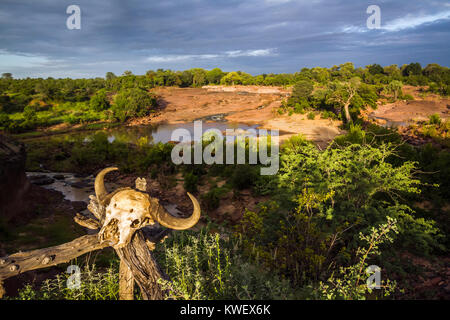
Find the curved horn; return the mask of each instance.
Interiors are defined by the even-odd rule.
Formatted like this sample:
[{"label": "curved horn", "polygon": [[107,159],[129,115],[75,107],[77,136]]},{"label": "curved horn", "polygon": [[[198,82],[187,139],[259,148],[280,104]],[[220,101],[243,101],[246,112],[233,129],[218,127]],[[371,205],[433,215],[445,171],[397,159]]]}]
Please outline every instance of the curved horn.
[{"label": "curved horn", "polygon": [[104,178],[106,174],[112,171],[118,170],[118,168],[116,167],[111,167],[104,169],[98,173],[95,179],[95,191],[97,199],[99,203],[102,203],[106,196],[107,196],[107,192],[104,183]]},{"label": "curved horn", "polygon": [[157,207],[151,210],[151,214],[155,220],[165,227],[176,230],[185,230],[190,228],[194,226],[198,221],[201,215],[201,211],[200,206],[197,200],[193,195],[188,192],[187,193],[191,200],[193,204],[194,209],[193,210],[193,214],[188,218],[177,218],[173,216],[164,209],[162,205],[157,204]]}]

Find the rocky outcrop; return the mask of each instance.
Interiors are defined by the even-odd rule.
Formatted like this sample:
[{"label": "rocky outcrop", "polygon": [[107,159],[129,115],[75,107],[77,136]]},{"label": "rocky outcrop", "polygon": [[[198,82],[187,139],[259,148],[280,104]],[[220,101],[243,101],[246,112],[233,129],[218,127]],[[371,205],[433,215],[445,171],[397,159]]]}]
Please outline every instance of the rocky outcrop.
[{"label": "rocky outcrop", "polygon": [[7,136],[0,134],[0,219],[5,222],[12,218],[16,214],[22,210],[23,198],[29,189],[30,185],[25,172],[25,168],[26,154],[24,145],[14,140]]}]

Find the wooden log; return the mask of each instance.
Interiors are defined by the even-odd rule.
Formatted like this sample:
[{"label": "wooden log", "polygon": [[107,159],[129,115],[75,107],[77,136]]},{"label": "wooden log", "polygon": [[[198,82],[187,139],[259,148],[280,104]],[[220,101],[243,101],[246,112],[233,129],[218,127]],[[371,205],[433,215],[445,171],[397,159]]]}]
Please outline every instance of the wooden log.
[{"label": "wooden log", "polygon": [[70,242],[60,245],[52,247],[25,252],[21,252],[0,258],[0,281],[17,275],[32,270],[54,266],[59,264],[68,262],[86,253],[104,248],[110,245],[107,243],[100,244],[97,234],[80,237]]},{"label": "wooden log", "polygon": [[74,221],[78,224],[82,226],[92,230],[96,230],[101,228],[99,221],[85,216],[79,213],[78,212],[74,218]]},{"label": "wooden log", "polygon": [[124,261],[125,260],[121,260],[120,262],[119,271],[119,299],[122,300],[134,300],[134,279],[132,271]]},{"label": "wooden log", "polygon": [[144,300],[161,300],[165,298],[166,293],[157,282],[160,278],[165,280],[169,280],[168,276],[162,271],[154,258],[153,254],[147,245],[143,230],[138,230],[135,234],[131,241],[125,248],[117,249],[116,251],[122,261],[125,262],[132,272],[135,280],[139,287]]},{"label": "wooden log", "polygon": [[[121,259],[122,281],[119,287],[123,288],[120,293],[120,299],[133,299],[134,280],[141,290],[143,299],[162,300],[166,293],[157,282],[159,278],[169,280],[168,276],[162,271],[154,258],[152,251],[156,243],[163,241],[172,230],[168,229],[160,229],[147,227],[137,231],[132,240],[125,248],[115,250]],[[25,252],[21,252],[0,258],[0,298],[4,295],[3,280],[31,270],[49,267],[68,262],[86,253],[108,247],[109,243],[100,243],[98,239],[98,234],[93,234],[80,237],[68,243],[52,247]]]},{"label": "wooden log", "polygon": [[4,281],[0,280],[0,299],[2,298],[5,293],[5,291],[3,286],[3,282]]}]

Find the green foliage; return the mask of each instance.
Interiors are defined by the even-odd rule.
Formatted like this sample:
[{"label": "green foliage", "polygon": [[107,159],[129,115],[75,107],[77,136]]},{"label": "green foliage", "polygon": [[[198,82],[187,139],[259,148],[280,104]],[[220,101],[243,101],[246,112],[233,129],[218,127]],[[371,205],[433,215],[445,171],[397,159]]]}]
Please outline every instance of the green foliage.
[{"label": "green foliage", "polygon": [[389,84],[386,88],[386,90],[390,93],[394,94],[394,100],[397,100],[398,96],[402,96],[402,89],[403,85],[401,81],[395,80],[389,83]]},{"label": "green foliage", "polygon": [[195,175],[192,171],[190,172],[186,172],[184,176],[184,188],[187,192],[191,192],[192,193],[197,191],[198,177],[199,176]]},{"label": "green foliage", "polygon": [[402,69],[403,76],[421,75],[422,73],[422,68],[420,64],[421,63],[409,63],[411,64],[407,65],[403,68]]},{"label": "green foliage", "polygon": [[307,101],[305,100],[301,100],[300,103],[296,103],[294,107],[294,112],[298,114],[304,114],[309,108],[310,107]]},{"label": "green foliage", "polygon": [[290,299],[295,298],[295,292],[290,285],[289,281],[282,279],[275,274],[263,269],[256,264],[243,260],[239,253],[238,242],[233,243],[229,240],[222,240],[219,234],[211,234],[204,231],[190,234],[184,233],[178,234],[164,243],[164,252],[159,251],[159,257],[164,271],[168,274],[172,281],[159,280],[163,287],[169,291],[168,299],[187,300],[232,299]]},{"label": "green foliage", "polygon": [[249,165],[237,165],[231,177],[231,183],[234,188],[241,190],[251,187],[257,179],[259,175],[259,168]]},{"label": "green foliage", "polygon": [[437,125],[441,124],[442,121],[439,114],[432,114],[429,118],[429,119],[428,123],[432,125]]},{"label": "green foliage", "polygon": [[379,74],[383,74],[384,72],[384,70],[382,66],[378,64],[373,64],[374,65],[370,65],[368,68],[369,73],[373,75]]},{"label": "green foliage", "polygon": [[202,203],[207,210],[211,210],[211,211],[216,209],[219,207],[220,203],[221,190],[218,188],[214,188],[202,195]]},{"label": "green foliage", "polygon": [[30,106],[27,106],[24,110],[23,116],[24,116],[25,121],[32,123],[36,122],[37,120],[37,116],[36,112],[34,108]]},{"label": "green foliage", "polygon": [[220,69],[218,68],[214,68],[206,73],[206,78],[209,84],[219,84],[221,80],[225,73]]},{"label": "green foliage", "polygon": [[[370,235],[366,235],[360,234],[360,239],[366,242],[366,247],[358,247],[356,254],[357,263],[348,267],[340,267],[336,277],[334,273],[327,279],[326,283],[320,282],[320,289],[322,298],[329,300],[343,299],[348,300],[363,300],[367,299],[368,295],[374,292],[374,288],[369,286],[365,281],[368,276],[365,271],[369,268],[368,260],[374,256],[380,256],[379,246],[386,242],[393,242],[393,238],[388,234],[391,232],[398,233],[395,219],[387,217],[387,223],[382,225],[377,228],[372,228]],[[379,285],[384,296],[389,296],[394,290],[396,286],[396,282],[392,282],[388,279],[382,281]],[[375,286],[378,284],[370,284]]]},{"label": "green foliage", "polygon": [[242,78],[237,72],[230,72],[222,78],[220,82],[221,84],[228,85],[235,85],[242,84],[243,79]]},{"label": "green foliage", "polygon": [[111,106],[107,98],[107,93],[105,89],[102,89],[98,91],[91,97],[90,102],[90,106],[93,110],[98,111],[102,111],[107,109]]},{"label": "green foliage", "polygon": [[360,232],[367,233],[373,225],[379,225],[389,217],[396,219],[399,231],[395,245],[384,249],[387,255],[402,249],[427,254],[441,248],[442,235],[432,220],[419,217],[403,202],[405,196],[419,194],[420,181],[413,176],[417,164],[410,161],[402,161],[395,165],[390,163],[391,159],[396,157],[397,150],[391,145],[379,141],[377,146],[367,145],[367,139],[376,143],[377,139],[368,139],[360,127],[352,126],[352,137],[346,141],[355,140],[357,144],[330,147],[322,152],[301,137],[291,138],[282,148],[280,172],[276,178],[278,185],[272,185],[272,201],[262,204],[258,211],[246,211],[236,232],[243,240],[244,253],[271,269],[280,272],[300,286],[307,286],[312,282],[332,276],[328,273],[336,266],[351,265],[357,247],[363,247],[363,239],[356,237]]},{"label": "green foliage", "polygon": [[117,267],[110,267],[104,272],[100,272],[95,269],[95,265],[90,267],[86,266],[81,272],[81,280],[79,289],[68,289],[67,282],[71,274],[65,273],[59,274],[53,279],[46,279],[38,290],[29,284],[20,290],[17,300],[118,300],[119,278]]},{"label": "green foliage", "polygon": [[314,120],[315,118],[315,114],[313,112],[309,112],[311,113],[308,113],[307,118],[310,120]]},{"label": "green foliage", "polygon": [[298,82],[293,86],[292,94],[291,97],[296,101],[298,101],[304,99],[308,99],[308,98],[311,94],[314,88],[312,82],[307,80],[303,80]]},{"label": "green foliage", "polygon": [[114,104],[112,108],[114,115],[118,120],[122,122],[126,121],[129,117],[143,116],[147,115],[155,109],[156,105],[156,99],[150,94],[144,90],[133,88],[131,89],[126,89],[122,90],[115,96],[114,100]]},{"label": "green foliage", "polygon": [[9,124],[10,126],[11,121],[8,115],[4,113],[0,113],[0,127],[4,127],[5,128],[9,127]]},{"label": "green foliage", "polygon": [[409,101],[411,101],[415,100],[413,96],[409,94],[402,94],[401,97],[401,99]]},{"label": "green foliage", "polygon": [[337,119],[336,115],[333,112],[326,110],[320,113],[321,118],[324,119]]}]

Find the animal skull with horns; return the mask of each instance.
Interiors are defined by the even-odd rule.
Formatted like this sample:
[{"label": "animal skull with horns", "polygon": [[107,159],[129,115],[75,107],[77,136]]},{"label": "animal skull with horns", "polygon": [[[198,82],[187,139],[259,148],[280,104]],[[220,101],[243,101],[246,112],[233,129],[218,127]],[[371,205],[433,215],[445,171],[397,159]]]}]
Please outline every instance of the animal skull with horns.
[{"label": "animal skull with horns", "polygon": [[[99,238],[101,242],[109,241],[114,248],[122,248],[128,244],[132,236],[136,230],[145,226],[154,224],[156,222],[168,228],[178,230],[185,230],[194,226],[198,221],[201,214],[201,210],[197,199],[189,193],[187,193],[193,203],[194,210],[192,215],[188,218],[176,218],[166,211],[157,198],[152,198],[146,193],[135,190],[131,188],[121,188],[111,193],[107,193],[104,183],[104,178],[107,173],[119,169],[113,167],[104,169],[96,176],[95,183],[95,191],[98,204],[104,211],[104,218],[103,225],[99,233]],[[137,179],[142,185],[143,179]],[[146,188],[138,188],[144,192]]]}]

